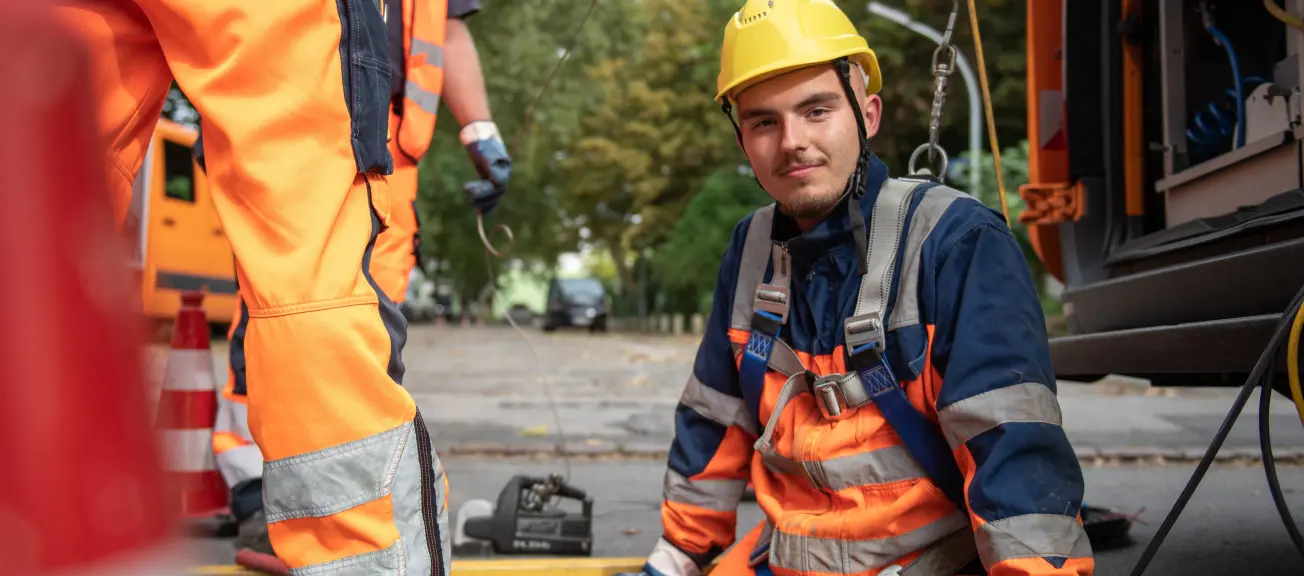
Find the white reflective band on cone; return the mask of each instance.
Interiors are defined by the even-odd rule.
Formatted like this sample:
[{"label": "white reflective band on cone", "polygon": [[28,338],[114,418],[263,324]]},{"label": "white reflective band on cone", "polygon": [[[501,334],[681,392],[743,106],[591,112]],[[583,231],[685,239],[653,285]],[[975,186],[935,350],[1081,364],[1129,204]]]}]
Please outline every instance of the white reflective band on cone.
[{"label": "white reflective band on cone", "polygon": [[213,357],[210,350],[170,350],[168,354],[166,368],[161,388],[171,390],[202,391],[216,390],[214,374]]},{"label": "white reflective band on cone", "polygon": [[173,472],[204,472],[217,470],[212,448],[212,431],[208,429],[188,429],[184,430],[158,430],[164,458],[164,469]]}]

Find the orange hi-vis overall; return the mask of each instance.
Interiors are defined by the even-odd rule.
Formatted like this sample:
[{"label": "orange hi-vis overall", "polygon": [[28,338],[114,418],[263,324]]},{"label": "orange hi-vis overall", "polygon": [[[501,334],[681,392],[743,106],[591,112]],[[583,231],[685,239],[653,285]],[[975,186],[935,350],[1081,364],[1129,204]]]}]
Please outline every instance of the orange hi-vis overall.
[{"label": "orange hi-vis overall", "polygon": [[380,287],[396,302],[404,302],[411,272],[419,257],[420,241],[420,221],[417,215],[418,165],[428,149],[433,138],[444,80],[443,47],[445,42],[448,5],[448,0],[402,0],[402,13],[404,61],[404,78],[402,95],[391,108],[389,150],[394,160],[394,171],[389,180],[392,215],[390,226],[377,240],[373,253],[371,271]]},{"label": "orange hi-vis overall", "polygon": [[[434,122],[443,83],[443,50],[448,0],[402,0],[406,76],[401,101],[390,105],[388,149],[394,162],[394,171],[387,178],[391,211],[389,227],[378,236],[371,252],[371,275],[381,290],[396,304],[403,301],[415,256],[419,225],[415,204],[418,184],[416,159],[426,151],[433,136]],[[218,467],[228,486],[233,488],[262,477],[262,456],[249,431],[247,419],[247,380],[244,342],[249,316],[242,298],[237,296],[236,312],[228,332],[230,346],[227,383],[221,394],[217,423],[214,430],[213,447]],[[406,151],[399,143],[406,142]]]},{"label": "orange hi-vis overall", "polygon": [[391,219],[391,205],[384,175],[393,169],[386,143],[388,81],[383,14],[376,0],[280,0],[273,2],[154,0],[56,0],[56,14],[87,43],[94,58],[93,86],[110,167],[108,177],[119,219],[129,202],[131,186],[173,78],[202,115],[206,163],[216,209],[235,253],[242,304],[249,428],[263,456],[263,491],[270,538],[278,556],[299,573],[365,574],[448,574],[451,562],[443,470],[412,396],[402,387],[405,321],[368,272],[374,241]]},{"label": "orange hi-vis overall", "polygon": [[[722,262],[709,326],[676,412],[676,436],[669,455],[662,512],[664,532],[644,570],[664,576],[694,576],[727,549],[711,576],[752,575],[1035,576],[1089,576],[1095,571],[1090,546],[1079,517],[1083,487],[1081,468],[1063,430],[1040,304],[1021,250],[999,215],[961,192],[923,180],[888,179],[886,166],[872,157],[863,195],[852,209],[845,202],[822,223],[803,233],[771,203],[740,222]],[[750,479],[766,519],[735,546],[736,508]],[[858,208],[869,222],[865,276],[861,275],[849,210]]]}]

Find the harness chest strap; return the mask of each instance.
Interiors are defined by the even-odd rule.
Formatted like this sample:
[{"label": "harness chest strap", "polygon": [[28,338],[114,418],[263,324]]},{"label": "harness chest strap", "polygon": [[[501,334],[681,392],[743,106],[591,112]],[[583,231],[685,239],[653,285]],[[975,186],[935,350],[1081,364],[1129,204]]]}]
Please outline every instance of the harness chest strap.
[{"label": "harness chest strap", "polygon": [[[804,369],[795,353],[777,338],[789,314],[791,263],[785,246],[774,242],[771,252],[774,272],[772,282],[756,286],[751,323],[751,335],[744,352],[740,374],[744,396],[755,414],[759,414],[759,397],[768,367],[788,376],[762,433],[754,446],[769,469],[806,478],[816,487],[831,488],[817,465],[797,462],[778,454],[770,443],[780,415],[794,396],[811,391],[826,418],[835,418],[846,412],[874,401],[910,453],[936,485],[962,510],[966,509],[963,494],[963,480],[948,445],[935,424],[911,405],[885,358],[886,330],[883,321],[902,236],[912,199],[922,180],[890,179],[885,182],[875,203],[867,251],[867,273],[862,279],[854,315],[844,321],[844,333],[852,370],[819,378]],[[977,556],[972,533],[964,529],[938,543],[912,565],[895,573],[885,570],[884,574],[912,575],[952,574]],[[905,315],[917,319],[918,312],[910,309]],[[918,273],[914,266],[904,266],[907,270]],[[751,241],[755,229],[747,234]]]}]

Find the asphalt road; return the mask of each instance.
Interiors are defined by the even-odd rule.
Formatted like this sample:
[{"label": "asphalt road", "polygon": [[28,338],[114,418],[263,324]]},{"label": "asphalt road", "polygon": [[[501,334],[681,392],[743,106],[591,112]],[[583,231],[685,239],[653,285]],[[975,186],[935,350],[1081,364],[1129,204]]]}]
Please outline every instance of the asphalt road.
[{"label": "asphalt road", "polygon": [[[454,511],[472,497],[491,500],[514,473],[540,474],[564,470],[561,461],[488,456],[484,453],[550,451],[557,441],[555,419],[561,419],[564,445],[574,453],[635,455],[639,458],[575,459],[571,478],[596,498],[595,556],[645,556],[659,535],[659,506],[664,456],[672,435],[672,411],[691,368],[697,342],[695,338],[527,331],[525,338],[507,328],[440,328],[413,325],[405,353],[406,383],[427,417],[450,476]],[[1199,456],[1221,422],[1235,389],[1151,389],[1143,382],[1113,379],[1093,384],[1062,382],[1058,386],[1065,428],[1085,464],[1088,502],[1123,512],[1142,511],[1133,532],[1137,543],[1124,549],[1099,553],[1097,575],[1127,575],[1177,497],[1194,466],[1189,460]],[[1249,575],[1304,574],[1304,561],[1297,557],[1269,497],[1261,467],[1222,463],[1213,469],[1146,574],[1182,576],[1210,574]],[[1304,432],[1289,402],[1278,396],[1271,413],[1277,452],[1304,455]],[[1256,401],[1252,401],[1235,427],[1224,453],[1246,455],[1257,454]],[[208,538],[186,540],[194,564],[229,564],[232,558],[231,542]],[[1281,475],[1287,498],[1298,515],[1304,518],[1304,467],[1282,467]],[[214,344],[215,377],[219,385],[226,379],[224,342]],[[761,519],[754,505],[744,504],[740,517],[740,532],[748,529]],[[1168,465],[1114,465],[1116,455],[1145,457]],[[151,368],[161,377],[167,349],[155,349]]]},{"label": "asphalt road", "polygon": [[[435,435],[435,445],[444,454],[519,453],[553,451],[559,442],[572,452],[589,454],[623,452],[651,455],[664,454],[673,436],[673,410],[692,369],[698,338],[557,331],[549,335],[528,327],[523,335],[507,327],[467,328],[416,325],[411,327],[404,357],[406,368],[404,386],[412,392]],[[1113,378],[1097,383],[1058,382],[1064,428],[1082,457],[1159,455],[1171,459],[1198,459],[1218,428],[1235,395],[1236,389],[1154,389],[1143,381]],[[1270,414],[1275,446],[1304,460],[1304,429],[1287,397],[1277,395]],[[1227,454],[1258,454],[1257,391],[1224,446]],[[215,377],[220,386],[226,379],[225,342],[214,343]],[[156,379],[162,376],[167,348],[154,347],[150,366]]]},{"label": "asphalt road", "polygon": [[[1304,575],[1304,560],[1295,553],[1268,493],[1262,469],[1256,466],[1219,465],[1212,469],[1145,574],[1156,576],[1226,575]],[[663,463],[650,461],[603,462],[590,460],[572,462],[572,481],[595,498],[595,556],[639,557],[648,553],[660,533],[659,506]],[[1128,575],[1185,484],[1193,465],[1140,467],[1118,466],[1086,467],[1087,501],[1127,513],[1141,512],[1133,531],[1134,543],[1125,548],[1097,553],[1098,576]],[[515,474],[544,475],[565,470],[563,462],[520,459],[448,458],[445,462],[452,488],[451,500],[454,512],[470,498],[494,500],[502,487]],[[1304,468],[1288,467],[1278,470],[1288,501],[1296,515],[1304,518]],[[230,563],[232,550],[228,540],[196,540],[196,562],[208,564]],[[740,512],[740,534],[761,520],[755,504],[744,503]]]}]

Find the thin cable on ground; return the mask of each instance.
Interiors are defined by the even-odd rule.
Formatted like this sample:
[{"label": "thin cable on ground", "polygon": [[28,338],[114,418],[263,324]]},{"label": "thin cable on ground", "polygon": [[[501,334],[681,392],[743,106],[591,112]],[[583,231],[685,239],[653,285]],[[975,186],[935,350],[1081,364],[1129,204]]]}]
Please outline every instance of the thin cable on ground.
[{"label": "thin cable on ground", "polygon": [[[563,461],[566,472],[563,480],[569,481],[571,477],[571,468],[570,459],[565,446],[565,435],[558,409],[549,384],[541,368],[542,362],[537,349],[525,331],[518,325],[508,309],[504,308],[502,313],[512,327],[525,341],[533,356],[536,376],[543,390],[554,419],[556,430],[554,434],[557,444],[557,449]],[[568,59],[584,27],[597,4],[597,0],[591,0],[590,4],[574,33],[570,37],[564,50],[556,65],[546,78],[523,118],[521,127],[511,144],[511,154],[519,154],[521,143],[528,132],[536,109],[556,74]],[[506,246],[500,251],[494,247],[486,232],[483,212],[476,210],[477,231],[485,249],[485,261],[489,279],[489,295],[496,301],[500,300],[497,288],[496,280],[490,256],[502,259],[506,258],[507,252],[514,244],[514,234],[510,226],[500,223],[494,226],[490,232],[501,230],[507,237]]]},{"label": "thin cable on ground", "polygon": [[[1288,333],[1292,318],[1298,314],[1304,299],[1304,287],[1295,296],[1287,310],[1278,323],[1277,328],[1255,365],[1203,457],[1172,508],[1131,572],[1131,576],[1141,576],[1155,555],[1210,467],[1255,388],[1260,385]],[[1263,454],[1266,473],[1270,476],[1269,484],[1274,500],[1283,518],[1290,518],[1276,481],[1275,467],[1266,463],[1273,457],[1270,450]],[[1268,417],[1267,412],[1260,412],[1261,442],[1265,429],[1262,420]]]},{"label": "thin cable on ground", "polygon": [[[560,418],[559,411],[553,398],[551,387],[541,368],[542,362],[537,349],[528,335],[516,322],[510,313],[510,310],[504,309],[503,314],[513,328],[525,341],[533,356],[535,369],[537,379],[543,389],[553,416],[553,421],[556,428],[555,436],[559,453],[562,458],[565,469],[564,480],[569,481],[571,477],[571,465],[569,456],[565,447],[565,435]],[[489,259],[489,251],[485,251],[485,258],[486,265],[490,278],[490,286],[496,286],[496,282],[491,261]],[[491,294],[496,295],[497,291],[492,289]]]},{"label": "thin cable on ground", "polygon": [[[1275,460],[1271,444],[1270,407],[1274,391],[1271,384],[1273,380],[1268,373],[1261,379],[1260,394],[1259,421],[1260,444],[1266,478],[1275,505],[1291,540],[1301,558],[1304,559],[1304,540],[1284,498],[1276,471]],[[1293,316],[1299,317],[1299,311]],[[1276,358],[1274,353],[1271,357]]]},{"label": "thin cable on ground", "polygon": [[976,5],[976,0],[968,0],[968,11],[975,49],[978,69],[990,144],[994,161],[995,174],[1002,212],[1008,228],[1011,223],[1001,160],[1001,153],[998,141],[990,90],[987,74]]}]

